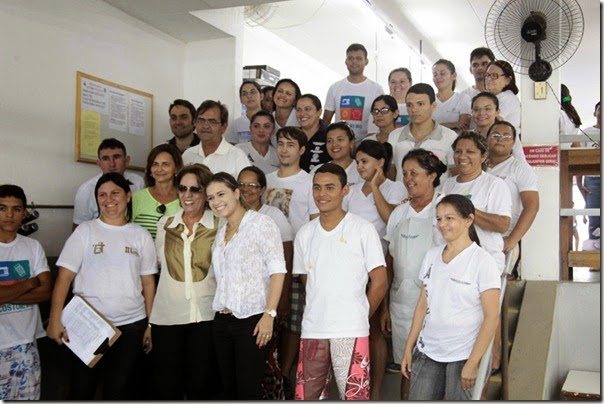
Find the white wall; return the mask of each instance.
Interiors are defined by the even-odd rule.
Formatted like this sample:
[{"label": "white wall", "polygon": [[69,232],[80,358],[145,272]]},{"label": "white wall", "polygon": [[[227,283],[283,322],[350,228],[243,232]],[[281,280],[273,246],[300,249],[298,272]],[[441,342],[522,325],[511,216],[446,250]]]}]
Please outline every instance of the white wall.
[{"label": "white wall", "polygon": [[[168,138],[167,107],[172,100],[183,95],[184,44],[129,16],[99,0],[32,0],[0,1],[0,75],[2,79],[2,90],[0,94],[0,137],[2,141],[2,169],[0,183],[16,183],[23,187],[29,200],[41,204],[72,205],[76,189],[84,181],[100,171],[95,165],[74,162],[75,129],[75,91],[77,70],[154,94],[154,142],[158,143]],[[43,210],[37,222],[41,229],[32,236],[41,241],[48,255],[58,255],[71,230],[71,210]]]}]

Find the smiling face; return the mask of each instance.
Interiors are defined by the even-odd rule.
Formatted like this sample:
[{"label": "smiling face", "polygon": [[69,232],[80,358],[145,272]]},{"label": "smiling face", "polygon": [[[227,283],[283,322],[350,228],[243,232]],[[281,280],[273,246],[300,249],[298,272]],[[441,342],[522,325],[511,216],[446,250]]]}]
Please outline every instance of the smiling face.
[{"label": "smiling face", "polygon": [[27,212],[21,199],[10,196],[11,197],[0,197],[0,237],[4,240],[8,241],[14,239],[15,235],[20,227],[23,220],[27,215]]},{"label": "smiling face", "polygon": [[496,106],[493,100],[487,97],[482,96],[476,99],[473,104],[472,109],[472,117],[475,124],[477,128],[481,130],[489,127],[495,122],[495,118],[499,111]]},{"label": "smiling face", "polygon": [[200,217],[203,213],[205,209],[206,199],[206,193],[203,186],[200,185],[196,176],[191,173],[187,173],[181,179],[178,188],[178,194],[179,200],[185,214],[195,217]]},{"label": "smiling face", "polygon": [[436,106],[436,102],[430,104],[430,97],[426,94],[408,93],[406,99],[407,108],[407,112],[409,115],[411,123],[415,125],[419,125],[433,119],[432,118],[432,114]]},{"label": "smiling face", "polygon": [[[485,77],[485,87],[486,91],[496,95],[502,92],[508,85],[511,81],[511,77],[505,76],[503,70],[499,66],[492,64],[487,70]],[[495,74],[499,77],[496,79],[493,78],[492,74]]]},{"label": "smiling face", "polygon": [[281,166],[285,167],[294,166],[299,166],[299,161],[301,156],[304,152],[305,148],[304,147],[300,147],[298,141],[285,136],[280,136],[277,141],[277,145],[276,149],[278,158]]},{"label": "smiling face", "polygon": [[452,88],[453,82],[456,78],[456,73],[451,73],[449,69],[446,65],[442,64],[437,64],[432,67],[433,77],[433,81],[435,85],[439,91]]},{"label": "smiling face", "polygon": [[101,220],[106,223],[114,225],[121,225],[126,223],[126,217],[127,205],[131,198],[131,192],[126,193],[124,189],[111,181],[103,183],[98,189],[97,194],[97,200],[101,214]]},{"label": "smiling face", "polygon": [[[380,101],[375,102],[373,106],[371,114],[373,118],[374,123],[377,127],[381,129],[394,124],[394,120],[398,117],[398,110],[392,111],[388,105],[382,100],[378,100]],[[386,114],[382,114],[381,110],[388,109],[388,111]],[[373,113],[375,109],[381,111],[376,114]]]},{"label": "smiling face", "polygon": [[283,82],[275,89],[274,98],[274,102],[276,107],[289,109],[294,108],[294,104],[296,96],[296,89],[292,84],[287,82]]},{"label": "smiling face", "polygon": [[266,187],[260,187],[258,179],[256,173],[247,170],[245,171],[241,171],[238,178],[239,189],[243,198],[249,206],[253,207],[260,203],[261,203],[260,199],[264,193]]},{"label": "smiling face", "polygon": [[366,181],[371,181],[375,174],[378,169],[382,170],[384,163],[384,159],[376,159],[368,154],[361,151],[356,152],[357,170],[361,178]]},{"label": "smiling face", "polygon": [[252,140],[260,144],[268,144],[270,141],[270,137],[273,132],[274,128],[274,124],[268,117],[264,116],[257,116],[251,124],[250,128],[252,136]]},{"label": "smiling face", "polygon": [[457,142],[454,152],[454,158],[456,167],[461,175],[469,177],[479,174],[482,170],[482,164],[486,159],[486,154],[482,154],[480,150],[471,139],[462,139]]},{"label": "smiling face", "polygon": [[368,64],[368,60],[365,56],[363,50],[359,50],[355,51],[351,51],[347,52],[346,56],[345,63],[350,75],[354,76],[363,75],[364,69],[367,64]]},{"label": "smiling face", "polygon": [[404,72],[395,72],[391,74],[389,82],[389,87],[390,95],[394,97],[400,103],[405,101],[405,97],[409,88],[411,84],[410,80]]},{"label": "smiling face", "polygon": [[156,183],[163,183],[172,182],[177,170],[176,165],[172,157],[168,152],[162,152],[157,155],[152,164],[151,169],[151,175]]},{"label": "smiling face", "polygon": [[252,84],[243,84],[241,89],[240,96],[240,100],[242,104],[246,106],[246,109],[253,111],[258,111],[261,107],[261,102],[263,95],[261,91],[258,91],[256,87]]},{"label": "smiling face", "polygon": [[317,110],[317,109],[311,99],[307,98],[301,98],[297,101],[296,110],[296,117],[302,129],[307,129],[312,128],[318,124],[319,122],[322,110]]},{"label": "smiling face", "polygon": [[341,129],[331,129],[326,135],[326,141],[327,149],[328,153],[333,160],[338,161],[344,160],[351,157],[350,156],[354,147],[354,140],[351,141],[345,131]]},{"label": "smiling face", "polygon": [[170,124],[171,130],[175,137],[180,138],[184,138],[191,134],[195,129],[193,121],[193,116],[191,116],[191,111],[186,107],[182,105],[174,105],[170,111],[170,118],[169,122]]},{"label": "smiling face", "polygon": [[321,214],[337,211],[342,209],[342,201],[349,191],[349,187],[347,183],[343,188],[337,175],[330,173],[318,173],[314,175],[313,182],[313,198]]},{"label": "smiling face", "polygon": [[208,203],[213,212],[218,216],[228,218],[237,210],[240,205],[239,201],[240,191],[237,189],[233,192],[224,182],[214,181],[209,184],[206,190]]},{"label": "smiling face", "polygon": [[435,173],[429,174],[414,158],[410,158],[403,163],[403,183],[407,190],[409,195],[414,198],[424,197],[425,196],[434,194],[434,188],[433,184],[437,174]]},{"label": "smiling face", "polygon": [[436,209],[437,227],[442,236],[448,242],[452,242],[467,237],[469,238],[469,228],[473,221],[473,214],[468,218],[463,218],[452,205],[444,203],[440,203]]}]

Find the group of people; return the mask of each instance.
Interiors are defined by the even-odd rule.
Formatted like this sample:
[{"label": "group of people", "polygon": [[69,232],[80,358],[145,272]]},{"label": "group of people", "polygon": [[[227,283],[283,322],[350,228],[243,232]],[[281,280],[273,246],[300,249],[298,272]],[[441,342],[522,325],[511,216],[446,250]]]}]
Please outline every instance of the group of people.
[{"label": "group of people", "polygon": [[[328,397],[332,369],[341,399],[379,399],[386,365],[402,371],[401,397],[412,399],[468,399],[475,384],[478,364],[499,326],[499,292],[506,253],[516,247],[533,222],[539,208],[537,176],[525,160],[520,141],[520,108],[513,70],[484,47],[472,51],[469,68],[477,83],[462,93],[455,92],[456,71],[452,63],[441,58],[432,68],[436,91],[428,83],[413,83],[409,69],[395,68],[388,77],[390,94],[362,74],[368,61],[366,48],[354,43],[345,51],[348,76],[329,87],[324,106],[316,95],[303,93],[292,79],[282,79],[272,88],[262,88],[253,81],[243,81],[238,92],[247,112],[228,126],[228,111],[220,101],[206,100],[197,109],[187,100],[175,100],[168,110],[173,139],[150,150],[143,179],[126,171],[130,158],[120,140],[104,139],[97,148],[101,173],[78,188],[74,206],[74,229],[57,261],[58,274],[53,288],[41,244],[16,233],[26,214],[26,197],[20,186],[0,185],[0,260],[8,262],[8,277],[0,277],[0,319],[11,327],[2,327],[0,375],[11,380],[0,388],[1,399],[39,398],[40,370],[35,338],[43,335],[36,303],[52,298],[46,334],[60,345],[69,342],[69,331],[63,326],[62,311],[71,291],[83,297],[123,333],[93,369],[76,360],[68,399],[94,399],[100,382],[102,399],[152,398],[161,399],[323,399]],[[135,374],[147,363],[146,397],[141,396]],[[387,335],[391,333],[394,363],[388,365]],[[499,368],[497,348],[492,367]]]}]

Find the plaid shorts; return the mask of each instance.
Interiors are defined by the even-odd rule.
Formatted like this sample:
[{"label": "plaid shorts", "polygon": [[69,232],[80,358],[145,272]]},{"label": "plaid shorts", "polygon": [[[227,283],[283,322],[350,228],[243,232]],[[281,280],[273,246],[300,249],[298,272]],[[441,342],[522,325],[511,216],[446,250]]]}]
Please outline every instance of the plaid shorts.
[{"label": "plaid shorts", "polygon": [[305,288],[301,281],[299,276],[292,276],[291,297],[290,315],[287,323],[287,327],[289,331],[295,334],[301,334],[301,326],[303,314],[305,306]]}]

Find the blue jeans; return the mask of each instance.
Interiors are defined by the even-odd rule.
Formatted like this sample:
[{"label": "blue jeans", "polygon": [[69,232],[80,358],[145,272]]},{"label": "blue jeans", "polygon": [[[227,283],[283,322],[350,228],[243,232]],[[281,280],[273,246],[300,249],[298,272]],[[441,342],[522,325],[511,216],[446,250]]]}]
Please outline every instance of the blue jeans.
[{"label": "blue jeans", "polygon": [[[599,208],[601,201],[601,179],[598,175],[597,177],[588,176],[584,178],[584,186],[591,192],[586,195],[586,208]],[[589,239],[598,239],[599,237],[592,235],[593,231],[599,227],[600,227],[600,216],[589,216],[589,223],[588,227],[589,231]]]},{"label": "blue jeans", "polygon": [[409,400],[471,400],[471,390],[464,390],[461,385],[461,371],[467,360],[446,363],[434,361],[416,348],[413,354],[409,396]]}]

